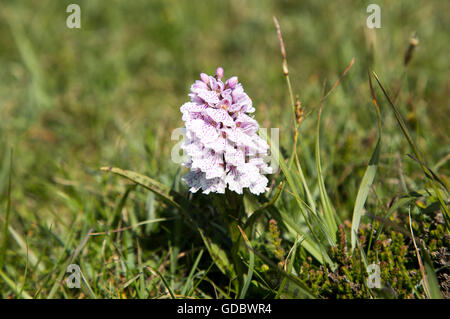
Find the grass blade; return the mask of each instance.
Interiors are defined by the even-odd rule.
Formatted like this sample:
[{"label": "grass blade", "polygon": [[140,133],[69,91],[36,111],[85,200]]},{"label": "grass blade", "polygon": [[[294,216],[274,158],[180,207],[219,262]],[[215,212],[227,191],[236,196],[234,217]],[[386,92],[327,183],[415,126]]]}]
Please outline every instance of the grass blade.
[{"label": "grass blade", "polygon": [[235,273],[234,269],[227,256],[226,252],[222,249],[216,244],[212,242],[210,238],[208,238],[203,232],[199,232],[207,249],[211,257],[221,272],[226,275],[230,278],[235,278]]},{"label": "grass blade", "polygon": [[175,192],[165,185],[151,178],[141,174],[131,171],[113,167],[102,167],[101,170],[104,171],[111,172],[126,178],[140,185],[153,192],[166,202],[178,208],[182,208],[175,198]]},{"label": "grass blade", "polygon": [[285,278],[286,278],[291,282],[296,285],[297,289],[298,287],[302,298],[315,299],[314,295],[313,294],[308,287],[308,285],[306,284],[296,276],[293,275],[285,271],[277,265],[274,263],[268,258],[253,248],[247,247],[249,249],[253,250],[254,254],[259,258],[266,264],[270,266],[278,273]]},{"label": "grass blade", "polygon": [[79,255],[86,244],[89,238],[92,231],[92,229],[90,229],[81,241],[79,245],[76,248],[73,253],[64,264],[47,298],[52,299],[56,293],[65,274],[67,270],[67,268]]},{"label": "grass blade", "polygon": [[245,242],[250,249],[248,249],[249,253],[249,267],[248,272],[245,279],[244,284],[240,293],[239,298],[240,299],[244,299],[246,295],[248,289],[251,282],[254,270],[255,258],[254,252],[253,252],[251,244],[248,238],[242,228],[238,226],[240,232]]},{"label": "grass blade", "polygon": [[317,124],[316,133],[316,141],[315,148],[316,164],[318,183],[320,196],[326,224],[328,233],[330,234],[334,244],[336,243],[336,238],[337,226],[335,218],[335,210],[331,204],[325,188],[324,180],[322,172],[321,163],[319,138],[320,132],[320,120],[321,116],[322,106],[319,107]]},{"label": "grass blade", "polygon": [[188,220],[200,234],[203,241],[212,259],[213,259],[220,270],[231,278],[235,276],[233,268],[224,250],[221,249],[217,244],[213,243],[209,237],[203,232],[189,215],[185,208],[192,206],[191,203],[184,198],[178,193],[161,183],[148,177],[135,172],[112,167],[102,167],[101,170],[113,173],[126,178],[136,183],[153,192],[161,198],[165,202],[179,209]]},{"label": "grass blade", "polygon": [[356,245],[358,230],[365,203],[367,199],[370,188],[374,180],[378,166],[379,162],[380,151],[381,137],[381,114],[379,106],[373,88],[371,78],[369,73],[369,84],[371,92],[372,97],[372,101],[375,107],[377,112],[378,134],[378,138],[377,143],[373,152],[370,160],[365,172],[358,191],[355,201],[353,212],[352,222],[351,237],[351,247],[352,251],[355,249]]},{"label": "grass blade", "polygon": [[423,285],[425,293],[429,299],[442,299],[439,286],[432,263],[431,259],[426,250],[426,247],[423,247],[423,250],[425,258],[425,267],[423,264],[422,259],[417,246],[414,235],[412,225],[410,208],[409,210],[409,225],[412,239],[415,249],[419,265],[419,268],[422,274],[423,280]]},{"label": "grass blade", "polygon": [[442,295],[441,295],[439,282],[438,282],[431,258],[426,248],[427,247],[423,247],[423,259],[425,271],[427,276],[426,277],[429,293],[429,298],[434,299],[442,299]]},{"label": "grass blade", "polygon": [[[291,250],[290,255],[292,252],[292,256],[288,267],[288,272],[289,274],[292,272],[293,264],[294,266],[295,257],[298,245],[302,241],[303,237],[299,237],[295,242]],[[287,280],[287,278],[285,277],[282,282],[280,286],[274,299],[278,299],[285,288]],[[289,254],[287,258],[286,259],[286,263],[289,256]]]},{"label": "grass blade", "polygon": [[202,249],[199,253],[194,263],[186,281],[186,282],[181,291],[181,295],[183,295],[184,296],[192,284],[192,279],[194,275],[195,270],[196,270],[199,263],[203,254],[204,250]]},{"label": "grass blade", "polygon": [[7,242],[8,234],[8,229],[10,212],[11,204],[11,190],[12,170],[13,156],[13,152],[11,149],[10,158],[10,168],[9,172],[8,185],[6,203],[6,214],[4,222],[4,227],[2,243],[0,254],[0,270],[3,269],[6,255]]},{"label": "grass blade", "polygon": [[369,191],[375,177],[379,161],[379,157],[380,141],[378,141],[374,151],[365,172],[359,188],[355,202],[353,213],[352,222],[351,241],[352,251],[355,249],[359,225],[363,211],[364,206],[368,196]]},{"label": "grass blade", "polygon": [[176,299],[176,298],[170,286],[164,276],[156,269],[150,266],[147,266],[146,269],[147,269],[152,273],[157,275],[162,281],[164,285],[168,291],[172,299]]},{"label": "grass blade", "polygon": [[0,270],[0,277],[2,277],[5,282],[16,292],[19,292],[19,294],[22,298],[29,299],[33,299],[30,295],[21,289],[19,290],[15,282],[8,277],[4,272]]},{"label": "grass blade", "polygon": [[422,155],[419,149],[412,138],[412,137],[400,112],[392,101],[375,72],[372,72],[382,91],[394,112],[396,120],[400,127],[403,133],[414,153],[420,165],[426,176],[430,177],[432,182],[431,184],[437,196],[443,210],[445,214],[447,228],[449,228],[450,214],[448,210],[447,206],[441,194],[438,190],[439,181],[433,177],[434,173],[430,171],[426,165]]},{"label": "grass blade", "polygon": [[331,236],[332,241],[332,245],[336,245],[336,233],[338,228],[336,220],[337,216],[335,210],[330,201],[325,187],[324,180],[322,172],[320,152],[320,122],[322,110],[322,105],[324,101],[339,84],[352,67],[355,61],[354,56],[339,78],[333,85],[329,91],[325,95],[325,81],[322,91],[322,96],[319,104],[318,117],[316,131],[316,143],[315,148],[316,166],[319,190],[321,201],[325,219],[325,224],[326,226],[325,233],[329,235],[327,237]]}]

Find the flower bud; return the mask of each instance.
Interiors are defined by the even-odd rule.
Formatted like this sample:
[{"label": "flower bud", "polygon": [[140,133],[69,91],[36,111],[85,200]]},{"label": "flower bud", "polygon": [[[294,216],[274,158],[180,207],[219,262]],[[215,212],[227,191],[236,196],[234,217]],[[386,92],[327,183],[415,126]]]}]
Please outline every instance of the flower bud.
[{"label": "flower bud", "polygon": [[203,73],[201,73],[200,76],[201,80],[206,84],[209,84],[209,76],[207,74]]},{"label": "flower bud", "polygon": [[238,78],[235,76],[234,76],[230,78],[226,81],[226,87],[229,88],[233,89],[235,87],[238,82]]},{"label": "flower bud", "polygon": [[218,80],[222,79],[223,75],[224,75],[224,71],[222,67],[218,67],[216,71],[216,75],[217,79],[220,79]]}]

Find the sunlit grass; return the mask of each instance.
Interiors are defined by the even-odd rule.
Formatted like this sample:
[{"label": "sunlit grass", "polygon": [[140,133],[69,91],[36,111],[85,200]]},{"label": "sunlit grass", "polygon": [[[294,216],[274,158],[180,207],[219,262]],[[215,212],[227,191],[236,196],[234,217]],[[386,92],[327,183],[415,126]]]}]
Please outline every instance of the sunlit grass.
[{"label": "sunlit grass", "polygon": [[[390,249],[376,249],[377,238],[392,239],[391,231],[399,231],[393,241],[410,247],[401,278],[413,270],[420,276],[419,263],[410,238],[409,209],[415,238],[427,239],[431,253],[448,244],[448,230],[434,226],[434,214],[448,203],[449,142],[448,115],[449,60],[443,52],[448,52],[449,4],[442,2],[379,1],[382,10],[382,29],[370,30],[365,27],[366,11],[364,5],[346,1],[276,1],[221,2],[179,1],[109,2],[80,0],[83,23],[81,31],[65,28],[65,8],[71,1],[5,2],[0,3],[0,109],[2,116],[0,123],[0,289],[2,298],[94,298],[198,298],[346,296],[355,292],[321,290],[305,279],[301,269],[325,266],[339,270],[354,256],[342,258],[338,226],[342,224],[349,240],[347,250],[363,251],[369,261],[389,259]],[[245,266],[244,290],[235,291],[226,254],[230,246],[226,227],[208,197],[189,195],[180,180],[181,168],[170,160],[172,129],[182,126],[180,107],[186,99],[189,86],[201,71],[211,73],[220,65],[240,78],[257,109],[256,117],[263,128],[280,127],[280,155],[291,162],[283,163],[267,198],[245,198],[246,213],[255,214],[242,229],[248,238],[242,241],[241,257]],[[150,190],[158,180],[159,195],[124,179],[99,171],[105,166],[131,170],[150,177]],[[267,237],[269,219],[276,218],[286,253],[284,266],[280,268]],[[80,289],[70,289],[63,283],[69,263],[79,264],[85,278]],[[286,82],[273,15],[279,18],[289,64],[289,92]],[[293,156],[295,95],[299,96],[306,115],[298,128],[297,158]],[[411,274],[411,283],[396,288],[402,296],[429,297]],[[404,55],[414,30],[420,41],[409,64],[404,66]],[[354,56],[354,65],[322,104],[321,97],[336,83]],[[377,110],[372,103],[374,94],[380,107],[382,141],[378,150]],[[374,76],[372,94],[367,74],[374,70],[391,101],[387,101]],[[359,215],[366,243],[352,233],[360,224],[354,217]],[[426,271],[438,266],[422,255]],[[355,283],[364,282],[355,271],[349,274]],[[379,297],[379,293],[361,288],[365,296]],[[422,229],[429,224],[437,232],[433,235]],[[441,243],[432,237],[444,233]],[[14,154],[11,171],[11,148]],[[374,254],[383,251],[385,257]]]}]

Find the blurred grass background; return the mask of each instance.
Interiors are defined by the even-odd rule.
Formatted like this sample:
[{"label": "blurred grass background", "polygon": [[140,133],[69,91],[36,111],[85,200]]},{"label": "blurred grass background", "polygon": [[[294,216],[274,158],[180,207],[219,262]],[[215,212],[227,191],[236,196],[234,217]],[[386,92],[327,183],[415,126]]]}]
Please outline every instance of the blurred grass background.
[{"label": "blurred grass background", "polygon": [[[376,138],[375,111],[371,103],[366,69],[374,70],[392,93],[401,86],[397,102],[428,162],[436,164],[443,175],[448,174],[449,134],[449,114],[450,62],[449,58],[450,3],[443,1],[375,1],[381,8],[381,29],[370,30],[366,26],[366,6],[374,1],[239,1],[87,1],[4,1],[0,5],[0,181],[1,217],[4,211],[8,177],[10,148],[14,149],[11,226],[37,258],[29,270],[28,279],[23,278],[27,250],[11,238],[8,242],[6,273],[32,291],[46,291],[66,250],[75,248],[89,228],[98,231],[112,230],[117,214],[113,213],[126,186],[124,182],[99,172],[99,167],[109,165],[138,171],[170,185],[180,167],[170,160],[172,130],[183,125],[179,108],[185,102],[190,85],[203,72],[213,74],[217,66],[225,68],[225,77],[237,75],[255,104],[257,118],[262,127],[280,127],[281,145],[288,146],[290,142],[291,110],[282,72],[279,45],[272,19],[273,14],[279,19],[286,47],[291,79],[306,111],[318,104],[324,79],[331,86],[354,56],[355,65],[326,102],[323,117],[321,139],[325,184],[343,220],[350,218],[355,196]],[[382,181],[376,190],[381,199],[401,191],[399,172],[404,171],[407,184],[413,184],[420,173],[415,164],[405,156],[409,151],[390,110],[385,106],[383,117],[384,143],[378,179]],[[123,222],[131,224],[157,215],[153,197],[140,189],[130,194]],[[315,113],[301,125],[302,154],[309,176],[315,176],[313,150]],[[102,239],[92,238],[92,247],[83,259],[85,273],[92,279],[102,258]],[[66,8],[72,2],[81,6],[81,29],[66,28]],[[411,36],[415,30],[420,41],[404,77],[403,58]],[[122,247],[127,257],[127,249],[134,250],[136,244],[132,235]],[[168,246],[148,251],[157,259],[164,255]],[[13,294],[6,285],[0,284],[2,297]],[[172,231],[161,226],[166,234],[162,238],[170,243]],[[144,234],[150,234],[155,228],[146,226]]]}]

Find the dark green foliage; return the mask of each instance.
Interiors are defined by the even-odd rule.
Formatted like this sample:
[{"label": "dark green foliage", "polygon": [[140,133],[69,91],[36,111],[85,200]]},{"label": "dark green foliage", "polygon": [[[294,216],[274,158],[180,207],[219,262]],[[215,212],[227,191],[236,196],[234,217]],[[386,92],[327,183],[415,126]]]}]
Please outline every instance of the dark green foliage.
[{"label": "dark green foliage", "polygon": [[[301,279],[309,283],[315,294],[328,298],[366,298],[379,297],[402,298],[426,298],[421,283],[422,276],[420,272],[414,247],[407,228],[400,226],[403,231],[390,230],[385,233],[377,234],[375,230],[379,229],[380,223],[376,222],[372,224],[363,224],[360,230],[359,245],[352,256],[348,252],[349,245],[347,238],[348,229],[341,225],[339,229],[339,245],[332,251],[331,255],[338,267],[333,271],[328,267],[313,263],[310,257],[302,262],[298,271]],[[417,216],[418,221],[412,222],[416,239],[422,240],[432,254],[435,269],[439,269],[438,275],[443,296],[449,298],[449,257],[450,237],[445,231],[441,213],[437,211],[433,219],[427,222],[423,216]],[[361,246],[367,256],[368,264],[376,263],[380,265],[382,288],[370,290],[367,286],[368,274],[359,250]],[[398,225],[404,225],[405,220],[401,220],[397,217],[391,220]],[[370,235],[378,238],[372,242],[372,247],[368,247]]]}]

